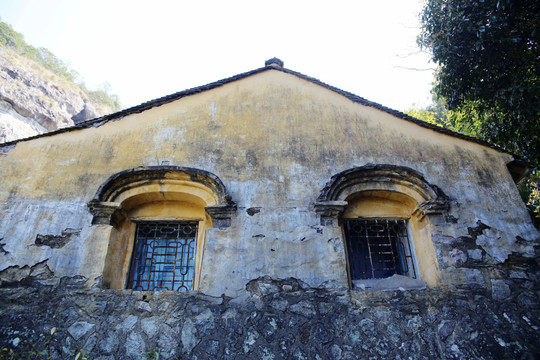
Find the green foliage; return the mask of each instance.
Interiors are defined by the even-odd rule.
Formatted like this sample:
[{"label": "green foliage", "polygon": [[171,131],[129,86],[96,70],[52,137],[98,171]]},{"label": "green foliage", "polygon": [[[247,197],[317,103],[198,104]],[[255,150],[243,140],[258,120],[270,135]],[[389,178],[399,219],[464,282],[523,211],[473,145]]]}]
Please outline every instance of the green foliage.
[{"label": "green foliage", "polygon": [[[114,94],[109,94],[108,89],[89,90],[86,86],[84,82],[80,82],[78,85],[87,95],[91,99],[95,101],[109,106],[115,110],[120,110],[121,106],[120,101],[118,95]],[[108,85],[103,85],[103,87],[108,88]]]},{"label": "green foliage", "polygon": [[12,49],[19,54],[37,62],[57,75],[69,81],[73,82],[75,79],[75,75],[62,60],[58,59],[52,52],[45,48],[36,48],[28,44],[24,40],[23,35],[13,30],[10,25],[2,22],[0,22],[0,44],[4,46]]},{"label": "green foliage", "polygon": [[153,347],[146,352],[146,359],[149,360],[159,360],[160,354],[159,350],[154,349]]},{"label": "green foliage", "polygon": [[[57,359],[57,356],[53,356],[51,345],[54,336],[57,332],[57,327],[52,327],[48,332],[37,337],[42,343],[38,344],[31,340],[23,341],[25,340],[19,341],[14,347],[8,347],[8,346],[0,348],[0,360],[16,360],[20,359],[43,360]],[[78,349],[75,353],[73,357],[69,357],[70,359],[79,360],[88,360],[88,357],[84,349]],[[64,340],[62,339],[55,339],[58,341]],[[154,358],[153,359],[158,360],[158,358]]]},{"label": "green foliage", "polygon": [[451,128],[451,125],[449,121],[450,112],[447,109],[443,101],[439,99],[434,97],[432,104],[425,108],[419,108],[415,106],[411,108],[404,111],[406,114],[413,117],[432,124],[446,128]]},{"label": "green foliage", "polygon": [[538,166],[540,159],[540,48],[538,43],[540,39],[540,1],[490,0],[427,0],[422,15],[423,28],[419,40],[420,45],[433,51],[433,60],[439,64],[434,91],[438,97],[446,99],[448,108],[457,111],[450,120],[455,128],[498,145],[510,151],[519,153]]},{"label": "green foliage", "polygon": [[14,31],[11,26],[3,22],[0,22],[0,45],[12,48],[16,50],[19,53],[23,52],[25,47],[27,46],[23,39],[21,34]]},{"label": "green foliage", "polygon": [[537,170],[535,170],[520,184],[519,189],[520,194],[527,207],[527,208],[535,226],[540,230],[540,172]]},{"label": "green foliage", "polygon": [[108,105],[113,109],[118,110],[121,108],[118,95],[113,94],[109,94],[106,92],[102,90],[96,90],[94,91],[90,91],[87,93],[91,99]]},{"label": "green foliage", "polygon": [[445,116],[431,121],[441,121],[450,129],[488,141],[510,151],[523,155],[536,169],[520,184],[519,189],[536,226],[540,228],[540,193],[539,189],[540,141],[540,1],[490,0],[426,0],[422,15],[422,31],[418,41],[421,46],[432,51],[433,59],[439,66],[433,91],[436,99],[443,99],[448,110]]},{"label": "green foliage", "polygon": [[4,347],[0,348],[0,360],[32,359],[33,360],[49,360],[53,358],[50,353],[49,345],[51,344],[53,337],[57,331],[57,327],[52,327],[49,331],[40,337],[44,343],[38,344],[28,341],[22,341],[18,338],[18,342],[16,346],[12,347]]},{"label": "green foliage", "polygon": [[74,82],[79,75],[60,59],[55,56],[52,52],[47,49],[42,47],[36,48],[26,43],[22,34],[17,32],[8,24],[0,21],[0,46],[2,46],[10,48],[19,54],[38,63],[61,78],[80,87],[89,98],[95,101],[109,106],[114,110],[119,110],[121,107],[118,96],[114,94],[110,94],[105,90],[96,90],[94,91],[87,89],[83,82],[78,83]]},{"label": "green foliage", "polygon": [[429,123],[443,127],[444,127],[444,124],[438,116],[438,114],[429,108],[429,107],[425,109],[413,107],[404,111],[406,114],[426,122]]},{"label": "green foliage", "polygon": [[38,49],[38,55],[36,56],[36,60],[50,70],[61,77],[69,81],[74,82],[76,75],[69,69],[67,65],[62,62],[62,60],[58,59],[54,54],[47,49],[42,47]]},{"label": "green foliage", "polygon": [[88,358],[85,350],[80,349],[76,352],[74,360],[88,360]]}]

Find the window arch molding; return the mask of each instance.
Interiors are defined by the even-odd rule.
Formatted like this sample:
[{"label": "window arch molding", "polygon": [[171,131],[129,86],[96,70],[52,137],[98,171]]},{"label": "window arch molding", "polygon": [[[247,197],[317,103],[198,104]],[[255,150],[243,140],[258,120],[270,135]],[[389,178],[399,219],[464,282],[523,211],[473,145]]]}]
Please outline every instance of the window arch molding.
[{"label": "window arch molding", "polygon": [[449,205],[448,198],[440,188],[427,182],[422,174],[413,169],[401,166],[384,164],[368,164],[363,166],[345,170],[331,177],[330,181],[325,185],[315,203],[315,211],[321,215],[321,224],[331,223],[333,218],[337,218],[343,211],[347,203],[346,199],[354,194],[371,191],[386,191],[405,195],[415,200],[417,205],[414,214],[423,217],[430,214],[445,214]]},{"label": "window arch molding", "polygon": [[411,243],[420,278],[430,286],[436,286],[441,281],[438,269],[438,261],[432,238],[433,225],[443,221],[448,210],[449,204],[448,198],[440,188],[431,184],[417,171],[407,167],[385,164],[368,164],[364,166],[348,169],[333,176],[321,191],[319,196],[314,204],[314,209],[320,216],[321,223],[329,234],[342,235],[344,243],[344,261],[347,265],[347,271],[349,284],[354,287],[350,261],[347,248],[348,240],[343,226],[352,219],[404,219],[408,224],[408,230],[412,236]]},{"label": "window arch molding", "polygon": [[190,280],[190,288],[196,290],[200,279],[207,229],[212,228],[224,229],[230,226],[232,216],[236,210],[236,205],[232,200],[224,184],[216,175],[200,169],[172,166],[150,166],[126,170],[110,176],[98,189],[95,196],[87,205],[93,216],[92,225],[109,225],[98,229],[109,244],[104,261],[102,281],[103,287],[121,289],[130,284],[132,277],[133,258],[140,255],[135,245],[139,224],[147,224],[170,223],[183,224],[188,222],[196,225],[197,229],[194,239],[194,276]]},{"label": "window arch molding", "polygon": [[88,204],[89,209],[93,216],[92,224],[100,224],[115,225],[118,216],[131,208],[140,204],[156,201],[173,201],[186,200],[204,206],[206,211],[213,220],[213,225],[220,228],[230,226],[231,216],[236,210],[236,205],[231,199],[222,181],[215,175],[207,171],[188,167],[168,166],[151,166],[149,167],[140,167],[122,171],[111,176],[100,186],[94,197]]}]

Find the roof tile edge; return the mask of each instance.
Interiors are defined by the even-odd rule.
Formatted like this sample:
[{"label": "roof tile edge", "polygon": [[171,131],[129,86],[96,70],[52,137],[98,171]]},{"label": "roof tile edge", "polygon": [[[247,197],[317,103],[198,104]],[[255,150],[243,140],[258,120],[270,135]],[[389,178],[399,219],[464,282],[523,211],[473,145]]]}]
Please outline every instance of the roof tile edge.
[{"label": "roof tile edge", "polygon": [[284,62],[275,57],[265,61],[265,67],[259,68],[216,81],[211,83],[184,90],[168,95],[107,115],[98,118],[85,121],[73,126],[59,129],[53,131],[40,134],[3,143],[0,143],[0,148],[35,139],[90,127],[98,127],[110,121],[113,121],[132,114],[139,113],[152,108],[163,105],[181,98],[212,89],[269,70],[276,70],[293,75],[337,93],[356,103],[366,106],[372,107],[390,114],[399,118],[440,133],[476,143],[513,156],[517,160],[527,162],[520,156],[510,152],[498,146],[489,143],[485,141],[428,123],[410,116],[401,112],[387,107],[325,83],[317,79],[283,67]]}]

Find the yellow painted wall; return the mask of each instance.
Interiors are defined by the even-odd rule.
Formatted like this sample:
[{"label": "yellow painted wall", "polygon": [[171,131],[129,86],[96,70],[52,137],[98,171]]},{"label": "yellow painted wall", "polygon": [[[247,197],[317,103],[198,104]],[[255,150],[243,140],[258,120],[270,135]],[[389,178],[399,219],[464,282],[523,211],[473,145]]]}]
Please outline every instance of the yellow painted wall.
[{"label": "yellow painted wall", "polygon": [[[290,74],[269,70],[231,83],[101,125],[20,142],[0,158],[0,207],[3,219],[0,225],[10,253],[2,258],[0,271],[9,266],[23,266],[47,258],[53,267],[62,262],[65,250],[33,249],[34,253],[22,254],[33,242],[37,233],[59,234],[67,225],[83,229],[76,243],[83,244],[93,238],[101,245],[110,234],[96,232],[86,205],[109,176],[127,169],[163,164],[196,168],[212,172],[222,180],[239,208],[230,228],[225,230],[208,229],[199,284],[207,291],[233,293],[242,290],[246,282],[259,276],[298,277],[314,285],[331,281],[344,282],[342,246],[332,240],[338,235],[319,228],[319,217],[313,210],[313,203],[330,177],[343,170],[370,163],[406,166],[421,172],[429,183],[439,186],[452,200],[451,214],[458,222],[430,227],[427,231],[445,236],[461,236],[480,219],[501,231],[504,236],[486,242],[485,249],[500,259],[519,249],[515,237],[532,238],[538,234],[525,219],[526,213],[506,167],[512,156],[489,148],[424,128],[379,110],[355,103],[341,95]],[[77,259],[72,268],[75,272],[101,274],[107,248],[93,249],[96,262],[91,272],[88,259]],[[250,207],[260,208],[260,212],[252,216],[245,212]],[[437,253],[438,262],[444,261],[444,254]],[[116,237],[127,237],[125,228]],[[57,203],[54,213],[48,204]]]},{"label": "yellow painted wall", "polygon": [[[479,145],[434,132],[375,109],[356,104],[342,96],[291,75],[275,71],[268,71],[240,81],[114,121],[100,127],[73,131],[20,143],[3,158],[1,174],[5,185],[1,194],[3,200],[13,189],[20,197],[41,198],[91,198],[97,188],[110,174],[142,165],[155,165],[162,159],[169,159],[172,163],[185,165],[206,164],[218,170],[220,177],[243,181],[268,177],[270,169],[277,168],[280,175],[289,178],[296,175],[290,165],[297,164],[315,169],[337,159],[348,159],[350,163],[359,158],[401,161],[406,163],[423,162],[429,167],[436,167],[436,162],[443,162],[449,175],[461,170],[463,164],[477,161],[476,167],[481,168],[487,159],[495,170],[504,170],[505,161],[510,160],[510,156]],[[471,173],[468,180],[477,183],[481,180],[478,173]]]}]

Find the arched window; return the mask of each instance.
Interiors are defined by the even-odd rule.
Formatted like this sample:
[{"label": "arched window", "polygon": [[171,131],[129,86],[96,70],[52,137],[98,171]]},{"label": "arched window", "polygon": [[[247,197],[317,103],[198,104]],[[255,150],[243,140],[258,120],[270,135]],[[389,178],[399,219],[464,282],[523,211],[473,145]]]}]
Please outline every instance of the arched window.
[{"label": "arched window", "polygon": [[119,289],[126,288],[138,290],[172,290],[181,291],[197,289],[202,265],[206,229],[213,227],[224,228],[230,225],[231,217],[236,208],[220,179],[212,173],[197,169],[169,166],[157,166],[136,168],[118,173],[110,177],[98,190],[95,197],[88,205],[94,217],[92,223],[112,226],[103,273],[103,287]]},{"label": "arched window", "polygon": [[[431,237],[431,222],[440,220],[448,208],[447,197],[439,188],[428,183],[421,174],[410,168],[391,165],[369,165],[347,170],[333,176],[323,189],[315,205],[315,210],[321,215],[321,224],[326,226],[341,227],[344,239],[345,253],[349,282],[353,287],[356,283],[370,286],[380,280],[395,276],[422,280],[432,287],[440,282],[437,258]],[[416,284],[405,279],[408,283]]]}]

